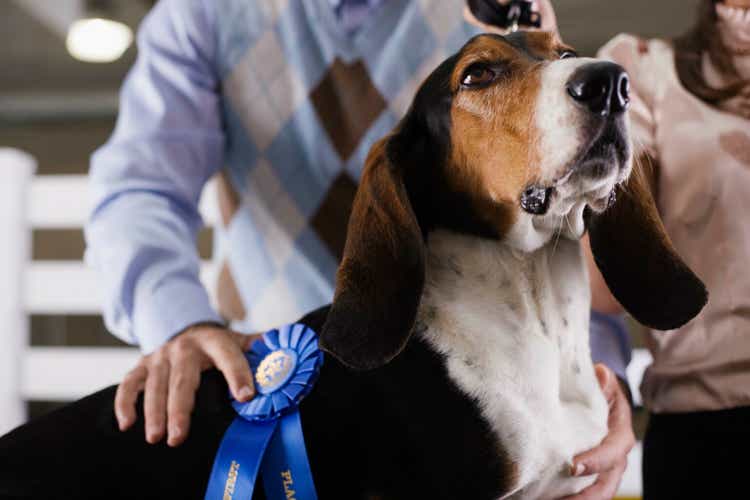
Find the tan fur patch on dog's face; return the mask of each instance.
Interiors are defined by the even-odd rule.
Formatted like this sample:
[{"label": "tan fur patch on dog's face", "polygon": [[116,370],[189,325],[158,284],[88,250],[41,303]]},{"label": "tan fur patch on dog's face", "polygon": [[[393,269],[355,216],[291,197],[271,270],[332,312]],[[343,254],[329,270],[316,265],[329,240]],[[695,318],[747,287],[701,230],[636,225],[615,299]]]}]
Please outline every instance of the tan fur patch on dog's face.
[{"label": "tan fur patch on dog's face", "polygon": [[[454,94],[451,116],[450,182],[462,191],[470,193],[476,208],[497,230],[498,234],[505,234],[518,216],[519,197],[526,187],[539,180],[541,158],[537,147],[539,134],[534,119],[535,105],[541,85],[541,71],[546,61],[559,59],[560,53],[571,49],[562,45],[549,33],[526,34],[524,47],[515,46],[501,38],[489,35],[478,37],[463,49],[451,77],[451,89]],[[495,76],[485,85],[472,86],[466,84],[466,75],[472,71],[490,71]]]}]

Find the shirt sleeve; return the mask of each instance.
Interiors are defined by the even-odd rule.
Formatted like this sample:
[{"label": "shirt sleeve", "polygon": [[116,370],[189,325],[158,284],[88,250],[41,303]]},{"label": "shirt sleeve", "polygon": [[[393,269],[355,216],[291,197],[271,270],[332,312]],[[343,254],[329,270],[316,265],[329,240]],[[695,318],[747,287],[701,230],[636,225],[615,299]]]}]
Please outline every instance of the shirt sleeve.
[{"label": "shirt sleeve", "polygon": [[145,353],[151,352],[188,326],[205,321],[220,322],[221,318],[212,308],[206,291],[199,281],[200,260],[196,248],[196,235],[203,224],[197,208],[201,192],[207,180],[221,166],[224,140],[219,109],[218,77],[214,68],[215,30],[209,1],[166,0],[158,3],[142,24],[138,36],[138,58],[126,79],[120,95],[120,111],[113,136],[92,156],[90,178],[94,209],[86,228],[87,261],[98,273],[104,300],[104,318],[110,331],[127,342],[138,344]]},{"label": "shirt sleeve", "polygon": [[596,363],[603,363],[608,367],[621,379],[627,381],[626,369],[631,360],[632,350],[630,340],[625,322],[624,315],[613,315],[603,314],[592,310],[590,322],[590,344],[592,355],[592,360]]},{"label": "shirt sleeve", "polygon": [[661,74],[664,69],[648,67],[651,65],[650,56],[652,42],[631,35],[621,34],[614,38],[598,51],[597,57],[610,60],[624,67],[630,78],[630,105],[629,114],[631,122],[631,132],[633,139],[636,157],[645,153],[656,158],[655,138],[656,134],[656,123],[653,112],[654,104],[654,93],[653,76]]}]

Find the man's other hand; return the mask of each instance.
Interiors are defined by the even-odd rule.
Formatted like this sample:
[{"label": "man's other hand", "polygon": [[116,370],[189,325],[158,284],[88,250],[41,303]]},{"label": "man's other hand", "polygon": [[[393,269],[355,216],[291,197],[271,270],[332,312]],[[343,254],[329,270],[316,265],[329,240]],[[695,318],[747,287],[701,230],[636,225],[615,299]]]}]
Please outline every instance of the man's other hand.
[{"label": "man's other hand", "polygon": [[[538,30],[553,32],[560,38],[557,24],[556,15],[550,0],[532,0],[532,11],[538,12],[541,17],[541,26]],[[464,17],[466,21],[479,27],[489,32],[493,32],[503,35],[508,34],[508,30],[503,29],[493,26],[484,24],[480,21],[472,14],[467,5],[464,10]],[[520,30],[534,31],[538,29],[524,26],[519,26]],[[507,4],[509,0],[497,0],[502,4]]]},{"label": "man's other hand", "polygon": [[600,386],[609,405],[608,434],[598,446],[575,457],[573,463],[571,474],[575,476],[598,474],[597,481],[577,495],[571,496],[567,500],[609,500],[614,497],[626,468],[628,454],[635,444],[635,437],[632,429],[631,412],[630,404],[614,373],[602,364],[596,364],[595,369]]}]

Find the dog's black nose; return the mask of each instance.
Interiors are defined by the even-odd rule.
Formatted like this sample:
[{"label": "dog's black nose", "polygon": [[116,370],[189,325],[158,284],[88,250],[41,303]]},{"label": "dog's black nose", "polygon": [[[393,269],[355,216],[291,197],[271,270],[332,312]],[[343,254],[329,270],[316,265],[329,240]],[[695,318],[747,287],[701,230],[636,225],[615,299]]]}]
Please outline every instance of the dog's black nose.
[{"label": "dog's black nose", "polygon": [[622,113],[627,109],[629,102],[629,78],[625,70],[617,64],[602,61],[585,65],[576,70],[567,84],[568,93],[577,101],[594,113],[603,116]]}]

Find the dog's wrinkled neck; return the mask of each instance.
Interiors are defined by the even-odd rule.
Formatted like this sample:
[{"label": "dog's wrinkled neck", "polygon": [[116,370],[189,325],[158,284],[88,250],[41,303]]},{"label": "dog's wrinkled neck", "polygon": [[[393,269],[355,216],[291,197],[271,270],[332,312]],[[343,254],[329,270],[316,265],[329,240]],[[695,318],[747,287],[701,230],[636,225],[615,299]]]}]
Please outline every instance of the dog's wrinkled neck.
[{"label": "dog's wrinkled neck", "polygon": [[[564,238],[555,238],[533,252],[522,252],[500,241],[439,230],[429,234],[427,249],[426,280],[418,321],[421,328],[445,321],[456,322],[455,315],[465,316],[467,310],[476,310],[478,320],[492,322],[492,318],[500,318],[503,323],[516,322],[520,334],[529,335],[559,336],[570,330],[572,323],[587,330],[590,299],[588,280],[579,242]],[[572,313],[582,317],[569,318]]]}]

